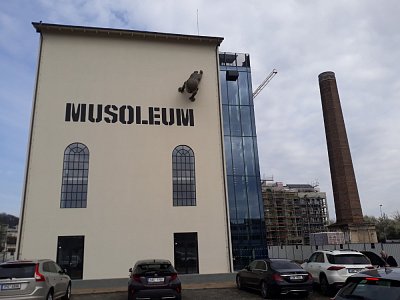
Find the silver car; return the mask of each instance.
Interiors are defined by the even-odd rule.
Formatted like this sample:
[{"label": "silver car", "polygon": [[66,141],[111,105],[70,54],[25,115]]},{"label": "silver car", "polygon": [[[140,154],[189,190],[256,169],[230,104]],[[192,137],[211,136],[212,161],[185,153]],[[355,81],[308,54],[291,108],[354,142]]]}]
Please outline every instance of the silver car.
[{"label": "silver car", "polygon": [[7,262],[0,264],[0,299],[44,299],[48,300],[57,299],[70,299],[71,291],[71,279],[54,261],[46,259],[41,259],[39,260],[23,260]]}]

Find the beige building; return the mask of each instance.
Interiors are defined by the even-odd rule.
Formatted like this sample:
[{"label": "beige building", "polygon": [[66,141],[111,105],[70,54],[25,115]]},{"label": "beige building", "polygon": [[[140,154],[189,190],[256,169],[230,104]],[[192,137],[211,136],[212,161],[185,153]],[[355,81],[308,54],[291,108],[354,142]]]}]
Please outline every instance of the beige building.
[{"label": "beige building", "polygon": [[[40,35],[40,49],[30,135],[18,246],[18,258],[51,258],[70,271],[73,278],[93,279],[126,277],[128,269],[139,259],[164,258],[172,261],[180,273],[220,273],[232,271],[227,207],[220,94],[219,89],[218,47],[222,38],[82,27],[37,23],[32,23]],[[177,91],[192,73],[202,70],[203,74],[195,101],[188,100],[191,94]]]}]

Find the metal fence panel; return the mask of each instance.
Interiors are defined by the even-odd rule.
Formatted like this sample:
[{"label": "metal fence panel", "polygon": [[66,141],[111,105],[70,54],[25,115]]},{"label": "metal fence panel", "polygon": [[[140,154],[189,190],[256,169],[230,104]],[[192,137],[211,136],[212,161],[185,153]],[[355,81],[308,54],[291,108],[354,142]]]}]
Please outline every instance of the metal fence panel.
[{"label": "metal fence panel", "polygon": [[[313,252],[317,250],[337,250],[341,249],[340,245],[325,245],[321,246],[299,245],[283,245],[281,246],[268,246],[268,256],[271,258],[285,258],[301,262],[310,257]],[[400,243],[381,243],[373,244],[363,243],[361,244],[348,244],[342,245],[342,249],[352,249],[358,251],[371,251],[379,255],[382,250],[383,250],[389,255],[393,256],[398,263],[400,263]]]}]

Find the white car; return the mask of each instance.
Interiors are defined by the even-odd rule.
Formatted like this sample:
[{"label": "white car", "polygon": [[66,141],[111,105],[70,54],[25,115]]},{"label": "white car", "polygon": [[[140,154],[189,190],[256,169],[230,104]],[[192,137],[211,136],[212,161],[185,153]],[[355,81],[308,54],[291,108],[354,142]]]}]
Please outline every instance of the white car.
[{"label": "white car", "polygon": [[310,258],[305,260],[303,264],[300,266],[313,276],[315,282],[319,284],[324,295],[330,295],[336,290],[343,286],[348,277],[354,274],[367,269],[374,269],[369,259],[360,252],[352,250],[318,250],[313,253]]}]

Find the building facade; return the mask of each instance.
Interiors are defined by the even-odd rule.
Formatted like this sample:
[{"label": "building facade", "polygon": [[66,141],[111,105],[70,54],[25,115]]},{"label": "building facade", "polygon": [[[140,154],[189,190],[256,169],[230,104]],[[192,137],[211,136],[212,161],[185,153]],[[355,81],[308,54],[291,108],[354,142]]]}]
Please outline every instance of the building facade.
[{"label": "building facade", "polygon": [[[222,38],[39,23],[32,23],[40,36],[40,49],[21,213],[17,258],[51,258],[69,270],[71,277],[77,279],[121,278],[126,276],[128,269],[139,259],[164,258],[172,261],[179,273],[221,273],[230,272],[244,261],[261,255],[264,238],[258,161],[255,137],[254,114],[251,99],[250,65],[234,68],[246,77],[247,91],[238,88],[236,93],[247,93],[247,102],[236,103],[243,125],[240,134],[224,134],[225,104],[230,105],[228,98],[221,96],[230,84],[226,81],[219,83],[225,62],[219,63],[221,56],[218,51]],[[242,158],[242,172],[230,172],[238,167],[237,154]],[[198,90],[194,88],[192,78],[197,80]],[[236,127],[233,113],[229,122]],[[239,149],[236,136],[242,140]],[[224,159],[230,150],[234,155]],[[252,142],[251,154],[247,142]],[[235,211],[234,219],[229,214]]]},{"label": "building facade", "polygon": [[15,258],[16,244],[18,233],[18,226],[10,226],[7,224],[0,224],[0,262],[11,260]]},{"label": "building facade", "polygon": [[314,233],[327,231],[327,226],[329,218],[325,192],[320,192],[318,188],[312,186],[307,184],[290,184],[284,185],[280,182],[272,182],[263,180],[262,183],[262,193],[264,204],[264,210],[266,226],[267,240],[268,245],[310,245],[310,233]]},{"label": "building facade", "polygon": [[[74,278],[92,279],[125,277],[129,268],[139,259],[154,258],[166,258],[173,262],[180,273],[218,273],[231,271],[231,254],[228,223],[221,109],[219,97],[218,47],[223,38],[190,36],[121,30],[33,23],[41,38],[38,70],[30,138],[29,153],[20,228],[19,258],[41,257],[54,258],[61,266],[72,267],[70,272]],[[177,91],[195,70],[204,72],[195,101],[188,100],[191,94]]]},{"label": "building facade", "polygon": [[241,269],[253,259],[267,256],[265,237],[265,228],[260,180],[260,175],[255,123],[251,78],[250,59],[248,54],[226,53],[220,53],[219,57],[220,67],[220,76],[224,129],[224,139],[228,193],[231,236],[234,266],[235,270]]}]

